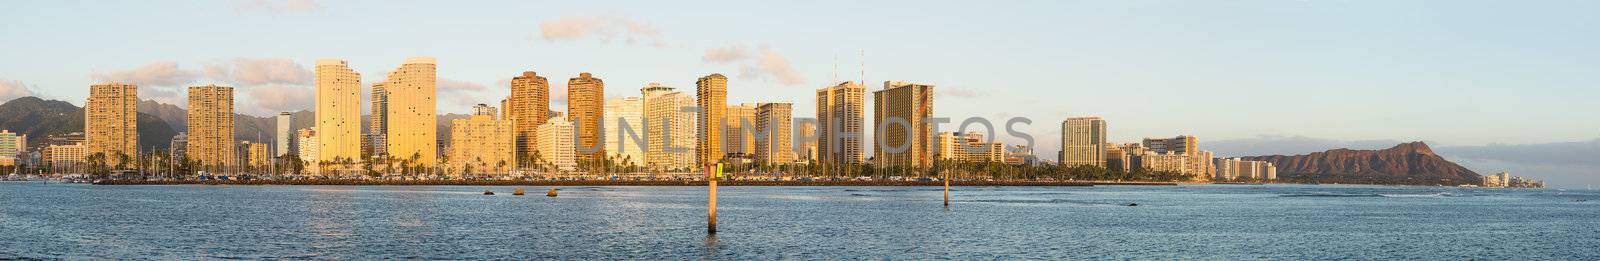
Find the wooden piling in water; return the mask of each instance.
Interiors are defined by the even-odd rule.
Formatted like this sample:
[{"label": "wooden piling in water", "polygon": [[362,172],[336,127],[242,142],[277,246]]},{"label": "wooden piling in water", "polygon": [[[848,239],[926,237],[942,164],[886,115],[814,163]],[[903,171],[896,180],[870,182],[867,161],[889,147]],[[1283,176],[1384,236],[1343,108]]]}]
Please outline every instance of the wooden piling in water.
[{"label": "wooden piling in water", "polygon": [[708,194],[708,234],[716,234],[716,227],[717,223],[716,216],[717,184],[717,180],[721,175],[721,165],[719,164],[707,166]]},{"label": "wooden piling in water", "polygon": [[950,205],[950,182],[948,178],[944,178],[944,206],[947,207]]}]

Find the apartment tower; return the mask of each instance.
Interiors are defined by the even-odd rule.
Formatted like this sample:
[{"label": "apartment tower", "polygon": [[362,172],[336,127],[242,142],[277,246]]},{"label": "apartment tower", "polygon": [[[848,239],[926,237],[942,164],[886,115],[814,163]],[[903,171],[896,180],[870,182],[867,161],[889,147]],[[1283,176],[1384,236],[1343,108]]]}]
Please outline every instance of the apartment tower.
[{"label": "apartment tower", "polygon": [[921,169],[931,167],[933,159],[933,125],[927,120],[933,116],[933,85],[894,81],[886,81],[882,90],[874,91],[874,117],[875,129],[874,156],[879,167],[897,166]]},{"label": "apartment tower", "polygon": [[213,85],[188,87],[188,127],[187,146],[186,150],[189,158],[199,162],[203,168],[215,171],[222,170],[229,165],[235,163],[236,150],[234,133],[235,123],[233,108],[233,88]]},{"label": "apartment tower", "polygon": [[698,164],[709,165],[721,162],[724,155],[723,140],[723,120],[726,116],[727,102],[726,96],[727,92],[727,77],[720,74],[711,74],[698,79],[696,83],[696,93],[697,105],[700,110],[697,120],[697,128],[696,157]]},{"label": "apartment tower", "polygon": [[431,57],[413,57],[407,59],[403,65],[389,73],[384,85],[388,100],[386,131],[387,152],[396,159],[415,159],[414,163],[423,166],[432,166],[436,164],[438,146],[436,114],[436,95],[437,91],[436,60]]},{"label": "apartment tower", "polygon": [[625,97],[605,101],[604,118],[604,138],[607,156],[621,166],[644,166],[646,161],[641,142],[645,137],[646,132],[643,120],[643,98],[639,97]]},{"label": "apartment tower", "polygon": [[1062,167],[1075,167],[1085,165],[1100,167],[1106,167],[1106,150],[1107,128],[1106,121],[1099,117],[1072,117],[1062,122],[1061,129],[1062,136],[1060,157],[1058,161]]},{"label": "apartment tower", "polygon": [[865,88],[863,84],[848,81],[817,90],[816,113],[817,122],[814,126],[816,154],[816,160],[820,162],[847,164],[864,162],[863,140],[864,134],[863,130],[865,114],[864,99]]},{"label": "apartment tower", "polygon": [[795,162],[795,156],[792,145],[793,130],[792,125],[792,103],[762,103],[757,106],[755,114],[755,132],[764,135],[754,135],[756,139],[754,148],[756,160],[770,164],[783,164]]},{"label": "apartment tower", "polygon": [[524,71],[521,75],[513,77],[510,83],[511,87],[511,96],[504,101],[502,110],[504,110],[503,117],[514,122],[514,135],[518,160],[528,160],[536,148],[538,126],[543,125],[549,117],[550,93],[547,79],[533,71]]},{"label": "apartment tower", "polygon": [[644,112],[646,145],[644,166],[651,170],[662,171],[693,169],[696,165],[695,150],[699,113],[684,110],[696,107],[696,99],[691,95],[657,83],[651,83],[642,89]]},{"label": "apartment tower", "polygon": [[578,139],[575,145],[578,149],[577,158],[580,162],[591,162],[604,158],[605,150],[603,146],[601,122],[604,116],[604,84],[602,80],[594,77],[589,72],[582,72],[578,77],[569,79],[568,86],[568,118],[573,121],[574,132]]},{"label": "apartment tower", "polygon": [[107,83],[92,85],[90,89],[90,95],[85,103],[84,112],[86,143],[86,151],[88,155],[101,154],[111,161],[116,159],[115,155],[121,154],[131,157],[138,155],[137,108],[137,86],[133,84]]},{"label": "apartment tower", "polygon": [[318,59],[316,63],[316,111],[315,116],[320,158],[314,160],[323,161],[348,160],[355,161],[361,160],[360,100],[360,94],[362,87],[360,83],[360,75],[350,68],[345,61],[336,59]]}]

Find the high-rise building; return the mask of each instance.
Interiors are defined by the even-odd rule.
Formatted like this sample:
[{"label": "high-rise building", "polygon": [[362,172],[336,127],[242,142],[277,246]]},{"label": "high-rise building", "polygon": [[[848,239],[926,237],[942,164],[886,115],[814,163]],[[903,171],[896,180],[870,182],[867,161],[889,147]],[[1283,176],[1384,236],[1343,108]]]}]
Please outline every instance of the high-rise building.
[{"label": "high-rise building", "polygon": [[933,125],[927,120],[933,116],[933,104],[934,90],[932,85],[895,81],[886,81],[882,90],[874,91],[874,124],[880,125],[874,128],[875,139],[880,139],[874,142],[874,157],[878,166],[885,167],[899,166],[920,169],[931,167],[933,156]]},{"label": "high-rise building", "polygon": [[536,155],[541,158],[544,164],[552,167],[556,170],[569,171],[575,170],[577,166],[576,149],[574,138],[574,124],[564,117],[557,117],[538,127],[538,137]]},{"label": "high-rise building", "polygon": [[320,161],[361,160],[360,102],[361,76],[349,67],[344,60],[330,59],[318,59],[316,63],[316,99],[315,128],[317,129]]},{"label": "high-rise building", "polygon": [[[734,105],[729,105],[725,111],[723,130],[724,153],[733,157],[747,158],[755,155],[755,147],[756,139],[754,133],[756,121],[755,117],[756,105],[749,103]],[[747,124],[751,128],[744,128]]]},{"label": "high-rise building", "polygon": [[369,128],[367,141],[371,155],[376,156],[384,155],[387,151],[388,100],[388,95],[384,83],[380,82],[372,84]]},{"label": "high-rise building", "polygon": [[1197,145],[1197,137],[1189,135],[1183,135],[1172,138],[1144,138],[1143,145],[1151,151],[1157,153],[1168,153],[1189,155],[1199,151]]},{"label": "high-rise building", "polygon": [[59,172],[68,172],[80,166],[88,155],[87,151],[87,147],[84,143],[80,142],[69,145],[49,145],[46,149],[47,153],[43,160],[50,164],[54,171]]},{"label": "high-rise building", "polygon": [[602,130],[601,125],[604,115],[604,84],[602,80],[594,77],[588,72],[580,73],[579,77],[569,79],[568,86],[568,103],[567,116],[573,123],[577,137],[578,161],[589,162],[601,159],[606,155],[603,141],[601,135]]},{"label": "high-rise building", "polygon": [[505,117],[515,122],[515,135],[517,142],[518,160],[527,160],[537,147],[537,127],[543,125],[549,117],[550,93],[547,79],[533,71],[525,71],[521,75],[514,77],[511,82],[511,94],[502,109],[506,111]]},{"label": "high-rise building", "polygon": [[242,157],[239,157],[241,166],[248,166],[256,169],[258,173],[271,165],[271,156],[267,144],[246,141],[242,141],[239,147]]},{"label": "high-rise building", "polygon": [[605,149],[609,157],[618,164],[624,166],[645,166],[647,161],[644,150],[641,143],[647,134],[643,120],[644,108],[643,97],[626,97],[607,100],[605,104],[604,115],[604,133]]},{"label": "high-rise building", "polygon": [[500,174],[508,174],[519,165],[514,158],[515,154],[515,142],[512,121],[498,118],[496,108],[480,104],[474,107],[475,114],[465,119],[453,119],[451,127],[451,137],[450,162],[454,171],[449,174],[483,174],[487,173]]},{"label": "high-rise building", "polygon": [[1061,128],[1062,137],[1061,144],[1061,157],[1057,160],[1062,167],[1075,167],[1085,165],[1100,167],[1106,167],[1106,148],[1107,126],[1106,121],[1098,117],[1073,117],[1063,121]]},{"label": "high-rise building", "polygon": [[102,154],[109,159],[115,159],[115,155],[121,154],[131,157],[138,155],[137,104],[137,86],[132,84],[107,83],[90,86],[90,94],[84,106],[87,155]]},{"label": "high-rise building", "polygon": [[817,136],[817,126],[816,122],[807,121],[798,123],[797,129],[800,137],[811,137],[809,138],[795,138],[798,150],[798,160],[808,162],[818,160],[818,154],[819,152],[816,138]]},{"label": "high-rise building", "polygon": [[193,86],[188,88],[188,133],[186,150],[190,159],[198,162],[207,169],[214,171],[226,171],[225,167],[235,164],[235,139],[234,134],[235,128],[233,88],[229,87],[213,85]]},{"label": "high-rise building", "polygon": [[294,150],[293,145],[292,116],[291,112],[282,112],[276,117],[275,134],[275,153],[273,153],[273,157],[280,157],[285,155],[292,154]]},{"label": "high-rise building", "polygon": [[829,87],[825,87],[817,90],[816,112],[818,121],[814,128],[816,138],[817,161],[821,162],[849,164],[854,163],[860,163],[864,161],[863,139],[864,135],[865,103],[865,89],[864,84],[846,81]]},{"label": "high-rise building", "polygon": [[415,159],[414,163],[420,166],[432,166],[436,164],[438,145],[436,110],[437,106],[436,100],[437,88],[436,61],[433,57],[413,57],[407,59],[404,64],[389,74],[384,86],[388,101],[386,151],[397,159]]},{"label": "high-rise building", "polygon": [[21,135],[5,130],[0,130],[0,166],[13,166],[18,165],[19,159],[27,159],[23,156],[26,146],[26,135]]},{"label": "high-rise building", "polygon": [[174,158],[181,158],[187,156],[187,132],[181,132],[174,136],[169,142],[170,156]]},{"label": "high-rise building", "polygon": [[696,104],[695,98],[687,93],[675,91],[670,87],[663,86],[658,83],[651,83],[642,89],[644,108],[643,118],[646,122],[645,127],[646,148],[645,165],[648,169],[659,171],[688,170],[694,169],[696,165],[695,149],[696,143],[698,113],[684,110],[695,108]]},{"label": "high-rise building", "polygon": [[317,134],[314,128],[304,128],[298,130],[296,137],[299,144],[297,154],[307,170],[306,173],[311,174],[319,173],[320,169],[320,162],[316,160],[319,156],[318,150],[320,146],[317,145],[318,139]]},{"label": "high-rise building", "polygon": [[725,155],[723,139],[722,135],[727,106],[727,77],[720,74],[711,74],[698,79],[696,83],[696,91],[697,107],[701,110],[697,118],[697,127],[696,158],[698,163],[704,165],[719,163]]},{"label": "high-rise building", "polygon": [[762,103],[756,108],[755,117],[755,132],[761,135],[755,135],[755,156],[757,160],[771,164],[784,164],[794,162],[796,157],[792,144],[792,103]]}]

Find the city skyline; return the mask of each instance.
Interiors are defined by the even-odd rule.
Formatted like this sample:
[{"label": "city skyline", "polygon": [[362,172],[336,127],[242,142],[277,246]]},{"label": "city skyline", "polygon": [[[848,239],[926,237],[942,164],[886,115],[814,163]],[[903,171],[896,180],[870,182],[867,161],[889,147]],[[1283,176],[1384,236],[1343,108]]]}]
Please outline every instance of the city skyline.
[{"label": "city skyline", "polygon": [[[278,38],[226,48],[199,48],[193,43],[150,41],[143,28],[91,28],[59,22],[60,30],[0,29],[1,34],[31,39],[0,50],[18,62],[0,65],[0,82],[27,93],[81,104],[87,97],[85,86],[107,79],[138,80],[141,92],[166,93],[139,97],[182,106],[182,87],[212,83],[237,87],[238,112],[261,116],[314,107],[310,73],[317,58],[335,57],[349,61],[364,83],[378,82],[403,56],[428,55],[440,58],[438,114],[468,114],[468,104],[493,103],[509,92],[509,76],[528,69],[563,78],[590,70],[623,87],[659,82],[678,87],[693,86],[687,76],[729,72],[728,103],[797,101],[794,116],[814,115],[811,92],[839,81],[920,81],[939,86],[941,105],[935,115],[951,118],[1017,116],[1035,119],[1025,132],[1034,134],[1038,156],[1054,156],[1059,130],[1050,123],[1068,116],[1101,116],[1113,121],[1108,140],[1118,143],[1182,133],[1206,137],[1207,141],[1276,142],[1317,142],[1347,146],[1373,140],[1425,140],[1444,145],[1551,144],[1596,140],[1600,122],[1564,120],[1600,112],[1586,97],[1584,70],[1587,52],[1561,52],[1596,40],[1569,21],[1573,16],[1553,15],[1508,21],[1514,26],[1485,26],[1467,18],[1499,9],[1564,13],[1585,8],[1541,4],[1459,7],[1416,3],[1376,5],[1369,3],[1256,3],[1233,7],[1170,5],[1141,11],[1168,12],[1188,7],[1242,13],[1231,19],[1186,15],[1172,18],[1198,22],[1206,32],[1249,39],[1268,37],[1260,45],[1226,40],[1171,41],[1173,27],[1107,20],[1079,9],[1118,13],[1140,8],[1126,3],[1056,4],[1068,13],[1053,17],[1024,10],[1014,18],[994,17],[962,27],[938,29],[864,16],[853,22],[817,21],[818,25],[863,39],[816,45],[827,33],[804,30],[756,30],[754,25],[727,25],[731,36],[703,37],[695,30],[713,25],[704,18],[691,19],[648,10],[671,8],[645,3],[609,6],[595,12],[570,11],[514,16],[496,11],[484,17],[488,29],[451,32],[437,26],[404,22],[388,25],[359,23],[361,2],[314,2],[315,8],[283,8],[284,2],[271,1],[279,8],[246,8],[234,2],[199,3],[195,8],[238,19],[219,19],[215,26],[234,29],[263,23],[262,33]],[[85,10],[84,14],[60,15],[49,2],[0,12],[22,18],[23,23],[46,23],[65,18],[140,18],[170,35],[195,36],[214,31],[190,24],[188,19],[161,19],[145,14]],[[1034,45],[1002,44],[1034,55],[962,49],[959,44],[923,42],[907,47],[891,39],[942,32],[979,36],[1000,33],[1064,47],[1043,50]],[[392,48],[372,48],[371,33],[294,32],[296,23],[356,24],[376,33],[406,29],[466,40],[383,41]],[[54,31],[138,36],[120,45],[87,47],[66,40]],[[1017,34],[1013,29],[984,32],[987,24],[1069,22],[1040,34]],[[1318,26],[1326,36],[1308,35],[1269,25],[1272,21]],[[1390,9],[1413,10],[1425,7],[1450,9],[1420,18],[1433,23],[1407,23],[1412,17]],[[1514,29],[1535,26],[1571,41],[1545,41]],[[854,8],[876,10],[892,5],[831,3],[797,9]],[[1519,45],[1552,51],[1482,53],[1471,50]],[[1333,57],[1357,51],[1318,43],[1327,38],[1371,52],[1352,58]],[[1101,91],[1103,99],[1073,99],[1059,104],[1043,97],[1071,97],[1089,90]],[[1350,13],[1366,14],[1370,21],[1329,24],[1327,19]],[[767,73],[766,61],[780,61],[799,77]],[[632,96],[632,87],[608,89],[604,98]],[[1372,40],[1404,35],[1431,35],[1439,38],[1401,37],[1409,43]],[[553,10],[585,10],[565,3],[548,3]],[[108,7],[157,8],[136,3],[107,3]],[[928,3],[934,12],[951,12],[956,6]],[[550,97],[566,94],[565,85],[552,83]],[[1093,31],[1132,39],[1086,38]],[[564,107],[565,97],[551,97],[550,109]],[[1547,171],[1541,164],[1512,162],[1532,170]],[[437,8],[444,15],[475,6]],[[1453,46],[1447,39],[1487,40]],[[733,18],[755,21],[783,20],[740,15]],[[1000,109],[980,104],[1015,104],[1018,109]],[[1366,31],[1387,22],[1406,26]],[[1308,16],[1300,19],[1269,15],[1275,12]],[[1511,119],[1515,124],[1490,123],[1486,118]],[[476,52],[464,47],[478,44],[492,47]],[[1391,65],[1392,71],[1366,70],[1373,66]],[[1507,166],[1504,162],[1481,160],[1485,166]],[[1008,144],[1020,143],[1004,135],[994,135]],[[629,25],[643,25],[651,30],[631,31]],[[903,27],[907,33],[876,30]],[[1419,102],[1399,97],[1433,97]],[[288,17],[307,21],[272,22]],[[979,77],[1002,72],[1008,77]],[[1511,97],[1493,101],[1475,97]],[[87,54],[63,56],[60,51]],[[1484,173],[1497,168],[1475,167]],[[1293,94],[1316,95],[1310,100]]]}]

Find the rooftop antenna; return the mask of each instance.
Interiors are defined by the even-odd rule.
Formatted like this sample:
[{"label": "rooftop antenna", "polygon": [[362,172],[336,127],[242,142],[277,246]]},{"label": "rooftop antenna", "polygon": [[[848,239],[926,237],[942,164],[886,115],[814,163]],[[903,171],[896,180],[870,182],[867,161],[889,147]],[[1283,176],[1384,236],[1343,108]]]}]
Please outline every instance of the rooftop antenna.
[{"label": "rooftop antenna", "polygon": [[836,84],[838,81],[838,56],[839,55],[835,54],[833,64],[833,73],[831,81],[829,84]]},{"label": "rooftop antenna", "polygon": [[863,48],[861,51],[860,49],[860,80],[859,84],[865,87],[865,53]]}]

